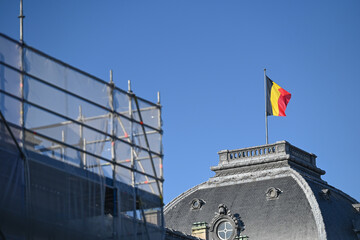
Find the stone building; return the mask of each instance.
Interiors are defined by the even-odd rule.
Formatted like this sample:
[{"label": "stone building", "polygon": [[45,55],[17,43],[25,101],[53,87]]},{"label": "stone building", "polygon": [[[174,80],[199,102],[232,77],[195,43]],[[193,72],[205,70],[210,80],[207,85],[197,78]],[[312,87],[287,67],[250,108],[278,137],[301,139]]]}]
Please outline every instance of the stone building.
[{"label": "stone building", "polygon": [[168,204],[164,211],[166,226],[204,239],[217,240],[248,239],[260,240],[267,239],[300,240],[351,239],[360,239],[360,221],[359,204],[356,200],[325,182],[321,177],[326,172],[316,166],[316,155],[308,153],[284,141],[273,144],[234,150],[224,150],[219,152],[219,164],[210,169],[215,172],[215,176],[183,193]]}]

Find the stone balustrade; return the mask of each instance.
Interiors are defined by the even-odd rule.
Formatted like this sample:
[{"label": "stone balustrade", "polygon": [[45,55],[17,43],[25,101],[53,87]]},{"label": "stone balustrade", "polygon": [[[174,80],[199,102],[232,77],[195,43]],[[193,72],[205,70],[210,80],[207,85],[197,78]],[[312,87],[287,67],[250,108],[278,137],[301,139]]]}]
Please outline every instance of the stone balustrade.
[{"label": "stone balustrade", "polygon": [[275,157],[288,157],[291,159],[295,160],[309,163],[314,166],[316,166],[316,155],[309,153],[298,148],[285,141],[280,141],[273,144],[270,144],[253,147],[239,149],[233,150],[223,150],[218,152],[219,156],[219,162],[221,166],[225,164],[238,162],[244,160],[257,159]]}]

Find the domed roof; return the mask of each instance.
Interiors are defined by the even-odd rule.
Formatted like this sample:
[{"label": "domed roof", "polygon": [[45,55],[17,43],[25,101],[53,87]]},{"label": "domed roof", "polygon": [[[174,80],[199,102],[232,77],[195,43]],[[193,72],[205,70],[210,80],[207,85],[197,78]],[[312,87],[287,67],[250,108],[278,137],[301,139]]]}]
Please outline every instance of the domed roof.
[{"label": "domed roof", "polygon": [[282,239],[286,240],[293,239],[358,239],[354,229],[353,222],[360,216],[353,206],[357,202],[339,190],[327,184],[321,177],[326,172],[316,167],[316,156],[297,148],[287,142],[283,141],[274,144],[229,151],[219,151],[219,165],[211,168],[217,175],[205,182],[183,193],[168,204],[164,210],[166,226],[190,234],[193,222],[208,222],[210,239],[229,239],[220,230],[218,209],[221,204],[231,211],[232,216],[236,216],[242,227],[237,227],[238,235],[246,235],[251,239]]}]

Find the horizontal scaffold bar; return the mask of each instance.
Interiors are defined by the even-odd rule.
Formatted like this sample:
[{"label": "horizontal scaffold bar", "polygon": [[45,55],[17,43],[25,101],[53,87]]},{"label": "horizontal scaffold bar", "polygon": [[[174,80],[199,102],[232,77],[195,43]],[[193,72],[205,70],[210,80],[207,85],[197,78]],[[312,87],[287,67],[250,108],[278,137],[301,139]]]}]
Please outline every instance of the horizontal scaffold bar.
[{"label": "horizontal scaffold bar", "polygon": [[[57,143],[66,147],[71,148],[82,153],[87,154],[96,158],[103,160],[112,164],[129,170],[143,175],[149,177],[158,181],[162,182],[165,181],[161,178],[155,177],[155,176],[138,170],[119,163],[115,161],[113,161],[103,157],[81,149],[76,148],[69,144],[64,143],[45,135],[29,130],[31,129],[24,128],[25,131],[33,134],[39,137],[44,138],[50,141]],[[13,124],[10,124],[19,128],[21,128],[20,127]]]},{"label": "horizontal scaffold bar", "polygon": [[[74,71],[84,75],[96,81],[106,85],[108,86],[111,85],[107,82],[99,78],[79,69],[62,61],[51,56],[35,48],[28,45],[23,42],[21,43],[16,40],[9,37],[1,33],[0,34],[0,35],[8,40],[13,42],[21,47],[26,48],[38,54],[55,62],[61,65]],[[144,99],[140,97],[136,97],[142,101],[154,106],[161,107],[161,106],[162,105],[156,104],[148,100]],[[126,91],[115,86],[114,88],[122,93],[129,95],[132,95]]]},{"label": "horizontal scaffold bar", "polygon": [[[131,118],[123,114],[99,104],[88,99],[78,95],[65,89],[59,87],[44,80],[30,74],[24,71],[22,71],[16,68],[1,61],[0,60],[0,65],[2,65],[11,69],[18,72],[18,73],[23,74],[35,80],[51,87],[83,101],[92,105],[100,108],[104,110],[117,115],[128,120],[144,126],[159,132],[162,133],[162,130],[154,127],[142,122],[135,119],[131,119]],[[135,95],[133,94],[127,94],[133,97],[135,97]]]},{"label": "horizontal scaffold bar", "polygon": [[[26,103],[32,106],[40,109],[51,114],[68,120],[79,125],[94,131],[101,134],[122,142],[128,145],[139,148],[140,149],[151,153],[157,156],[162,157],[159,153],[154,152],[149,149],[132,143],[118,137],[102,131],[98,129],[83,123],[79,121],[68,117],[48,109],[31,102],[27,100],[23,100],[24,103]],[[20,103],[22,100],[18,97],[12,94],[6,92],[0,89],[0,93],[2,93],[13,98],[18,100]]]}]

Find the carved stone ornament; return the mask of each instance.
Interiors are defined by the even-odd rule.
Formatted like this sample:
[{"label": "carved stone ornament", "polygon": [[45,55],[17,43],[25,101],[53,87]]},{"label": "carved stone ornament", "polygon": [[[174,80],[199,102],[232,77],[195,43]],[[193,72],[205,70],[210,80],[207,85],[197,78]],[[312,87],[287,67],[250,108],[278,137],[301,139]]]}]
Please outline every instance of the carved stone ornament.
[{"label": "carved stone ornament", "polygon": [[197,210],[201,209],[201,208],[206,202],[202,199],[194,198],[190,203],[190,209],[193,210]]},{"label": "carved stone ornament", "polygon": [[329,189],[323,189],[320,191],[320,195],[324,198],[322,199],[329,200],[330,200],[331,192]]},{"label": "carved stone ornament", "polygon": [[268,188],[266,192],[266,196],[267,200],[275,200],[279,198],[279,195],[283,192],[280,189],[272,187],[271,187],[269,188]]},{"label": "carved stone ornament", "polygon": [[244,225],[240,218],[239,214],[231,214],[231,211],[224,204],[220,204],[218,208],[218,212],[215,212],[215,215],[210,224],[210,240],[233,240],[240,235],[240,232],[244,230]]}]

